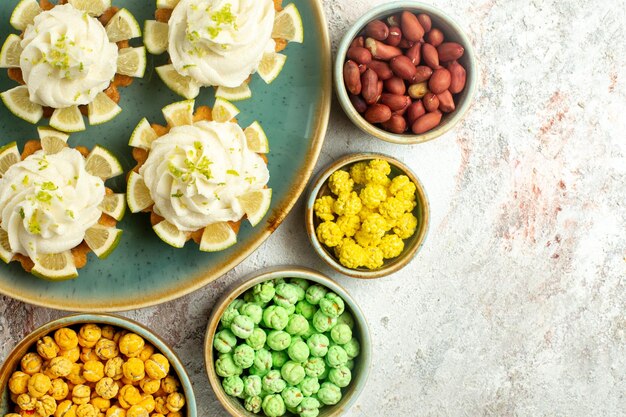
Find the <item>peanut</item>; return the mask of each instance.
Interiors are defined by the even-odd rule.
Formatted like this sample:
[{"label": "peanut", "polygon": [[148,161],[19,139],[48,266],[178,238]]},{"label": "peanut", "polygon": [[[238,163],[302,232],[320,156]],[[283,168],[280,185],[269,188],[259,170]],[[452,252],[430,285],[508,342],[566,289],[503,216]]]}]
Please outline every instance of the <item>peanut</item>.
[{"label": "peanut", "polygon": [[371,104],[375,103],[376,101],[378,90],[378,77],[376,73],[371,69],[367,69],[361,77],[361,81],[362,87],[361,93],[366,103]]},{"label": "peanut", "polygon": [[349,59],[344,65],[344,73],[343,71],[345,85],[349,92],[354,95],[357,95],[361,93],[362,86],[359,68],[355,62]]},{"label": "peanut", "polygon": [[416,74],[416,68],[412,62],[411,59],[404,55],[400,55],[391,59],[389,64],[394,74],[399,77],[405,80],[412,80]]},{"label": "peanut", "polygon": [[391,118],[392,114],[390,109],[388,106],[381,104],[372,104],[367,110],[364,115],[365,120],[366,120],[370,123],[382,123],[387,121]]},{"label": "peanut", "polygon": [[443,68],[439,68],[434,71],[433,74],[429,80],[428,86],[431,92],[437,94],[441,93],[449,88],[451,81],[451,74],[447,69]]},{"label": "peanut", "polygon": [[422,100],[424,107],[427,112],[432,112],[438,109],[440,103],[438,97],[434,94],[429,92],[424,96]]},{"label": "peanut", "polygon": [[366,36],[373,38],[380,41],[383,41],[387,39],[389,35],[389,27],[385,23],[380,20],[375,20],[368,23],[365,29]]},{"label": "peanut", "polygon": [[401,28],[398,26],[394,26],[389,29],[389,35],[385,41],[388,45],[394,46],[398,46],[402,39],[402,35]]},{"label": "peanut", "polygon": [[430,16],[426,14],[422,13],[417,15],[417,18],[423,28],[425,32],[429,32],[431,30],[432,26],[432,22]]},{"label": "peanut", "polygon": [[365,46],[371,53],[373,57],[380,60],[387,61],[396,56],[402,55],[402,51],[398,48],[390,45],[385,44],[372,38],[367,38],[365,42]]},{"label": "peanut", "polygon": [[352,60],[359,64],[363,64],[365,65],[369,64],[372,60],[372,55],[369,50],[363,47],[355,46],[350,48],[347,52],[347,58]]},{"label": "peanut", "polygon": [[434,28],[430,31],[429,31],[426,37],[426,42],[436,47],[440,45],[443,42],[444,38],[443,32],[438,29]]},{"label": "peanut", "polygon": [[382,123],[382,127],[386,130],[393,133],[400,134],[405,133],[407,125],[405,118],[398,114],[394,114],[388,121]]},{"label": "peanut", "polygon": [[454,94],[458,94],[464,89],[466,81],[466,72],[463,66],[454,60],[446,66],[451,75],[451,81],[449,89],[450,93]]},{"label": "peanut", "polygon": [[404,95],[406,91],[406,86],[404,82],[401,78],[397,77],[393,77],[389,79],[384,81],[384,86],[385,90],[392,94]]},{"label": "peanut", "polygon": [[428,66],[434,70],[435,69],[439,68],[439,59],[437,49],[432,45],[428,43],[424,43],[422,46],[422,55],[424,63]]},{"label": "peanut", "polygon": [[383,61],[373,60],[368,67],[374,71],[375,71],[379,79],[384,81],[393,77],[393,72],[388,63]]},{"label": "peanut", "polygon": [[414,14],[408,11],[404,11],[401,16],[401,26],[404,37],[410,41],[416,42],[420,40],[423,36],[425,32],[418,19]]},{"label": "peanut", "polygon": [[459,44],[455,42],[445,42],[438,46],[437,49],[439,56],[440,62],[447,62],[457,60],[462,56],[464,52],[464,48]]},{"label": "peanut", "polygon": [[442,93],[436,95],[438,99],[439,103],[438,109],[445,113],[449,113],[455,110],[455,104],[452,95],[448,89]]},{"label": "peanut", "polygon": [[421,134],[426,132],[438,126],[440,122],[442,117],[442,113],[438,110],[426,114],[418,118],[412,125],[412,129],[413,133],[417,134]]}]

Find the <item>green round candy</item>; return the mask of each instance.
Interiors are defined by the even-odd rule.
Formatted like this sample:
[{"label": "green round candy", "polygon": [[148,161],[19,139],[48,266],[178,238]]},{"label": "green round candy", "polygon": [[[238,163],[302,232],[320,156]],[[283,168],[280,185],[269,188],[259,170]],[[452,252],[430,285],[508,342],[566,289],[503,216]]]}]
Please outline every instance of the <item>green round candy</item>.
[{"label": "green round candy", "polygon": [[286,408],[283,400],[280,395],[268,395],[263,399],[262,406],[263,411],[267,417],[278,417],[284,415],[286,411]]},{"label": "green round candy", "polygon": [[297,385],[303,380],[305,376],[305,372],[303,367],[298,363],[291,361],[287,361],[281,369],[281,375],[284,380],[290,385]]},{"label": "green round candy", "polygon": [[329,292],[320,300],[319,305],[320,310],[326,314],[327,316],[337,318],[343,313],[345,309],[345,305],[343,299],[335,293]]},{"label": "green round candy", "polygon": [[309,325],[308,330],[300,335],[305,340],[311,337],[312,335],[317,333],[316,329],[311,325]]},{"label": "green round candy", "polygon": [[334,346],[330,346],[327,354],[325,358],[327,363],[329,367],[333,368],[337,368],[345,365],[349,358],[345,350],[341,346],[337,345],[332,345]]},{"label": "green round candy", "polygon": [[291,343],[291,336],[287,332],[280,330],[273,330],[268,334],[266,344],[272,349],[278,351],[284,350],[288,348]]},{"label": "green round candy", "polygon": [[272,366],[272,357],[271,353],[267,350],[262,348],[255,352],[255,356],[253,364],[254,374],[263,376],[264,375],[271,370]]},{"label": "green round candy", "polygon": [[301,340],[297,340],[292,342],[288,349],[288,355],[293,361],[301,363],[306,361],[310,354],[310,350],[306,342]]},{"label": "green round candy", "polygon": [[285,329],[289,334],[294,335],[299,335],[303,334],[307,332],[309,327],[309,323],[307,319],[303,316],[299,314],[295,314],[290,317],[288,323]]},{"label": "green round candy", "polygon": [[261,411],[262,407],[262,398],[259,396],[253,396],[251,397],[247,397],[244,402],[244,406],[247,411],[254,413],[258,413]]},{"label": "green round candy", "polygon": [[255,351],[250,346],[246,344],[238,345],[234,350],[233,355],[233,359],[235,364],[245,369],[249,368],[253,365],[255,356]]},{"label": "green round candy", "polygon": [[273,305],[265,309],[263,313],[263,322],[266,327],[277,330],[281,330],[285,328],[288,323],[289,315],[286,309],[282,307]]},{"label": "green round candy", "polygon": [[299,405],[304,397],[300,389],[296,387],[288,387],[282,391],[281,396],[283,399],[286,406],[293,409]]},{"label": "green round candy", "polygon": [[357,357],[360,353],[360,344],[357,339],[353,337],[349,342],[343,345],[342,346],[345,351],[346,352],[349,359],[353,359]]},{"label": "green round candy", "polygon": [[246,303],[240,307],[239,311],[241,315],[249,316],[255,324],[259,324],[262,319],[263,311],[262,307],[257,304],[253,303]]},{"label": "green round candy", "polygon": [[297,409],[297,410],[301,417],[317,417],[319,414],[319,409],[321,405],[319,401],[312,397],[305,397],[300,404]]},{"label": "green round candy", "polygon": [[318,378],[312,377],[305,377],[299,385],[299,387],[304,396],[311,396],[317,393],[320,388],[320,386]]},{"label": "green round candy", "polygon": [[266,340],[266,332],[262,329],[257,327],[253,331],[251,335],[246,339],[246,343],[255,350],[258,350],[264,347]]},{"label": "green round candy", "polygon": [[354,329],[355,322],[353,317],[350,312],[346,310],[338,317],[337,324],[344,324],[348,325],[350,329]]},{"label": "green round candy", "polygon": [[276,286],[275,291],[275,295],[273,299],[275,304],[281,306],[286,307],[290,305],[295,305],[298,300],[298,289],[300,288],[288,283],[281,283]]},{"label": "green round candy", "polygon": [[227,395],[235,397],[239,397],[243,398],[244,387],[244,383],[242,379],[238,376],[232,376],[225,378],[222,382],[222,386]]},{"label": "green round candy", "polygon": [[281,372],[277,370],[270,370],[262,379],[262,389],[268,392],[273,393],[279,393],[286,388],[287,384],[285,380],[281,378]]},{"label": "green round candy", "polygon": [[328,405],[334,405],[338,403],[341,399],[342,395],[341,390],[338,386],[330,382],[323,382],[317,394],[318,400],[322,403]]},{"label": "green round candy", "polygon": [[327,366],[326,366],[323,373],[318,377],[318,380],[322,382],[328,378],[330,368]]},{"label": "green round candy", "polygon": [[355,361],[353,359],[349,359],[346,363],[346,365],[345,365],[348,369],[352,371],[353,370],[355,365]]},{"label": "green round candy", "polygon": [[325,363],[323,358],[311,357],[305,362],[304,366],[305,372],[307,376],[317,378],[322,375],[326,367]]},{"label": "green round candy", "polygon": [[227,377],[239,375],[243,372],[243,369],[235,363],[232,354],[227,353],[225,354],[221,354],[215,363],[215,367],[216,373],[220,376],[225,378]]},{"label": "green round candy", "polygon": [[245,397],[249,397],[260,396],[262,389],[262,381],[260,376],[256,375],[249,375],[243,378],[244,392]]},{"label": "green round candy", "polygon": [[328,379],[334,384],[341,388],[347,387],[352,379],[352,375],[350,369],[346,366],[342,366],[338,368],[334,368],[329,371]]},{"label": "green round candy", "polygon": [[249,290],[245,292],[243,296],[243,300],[248,303],[252,302],[256,302],[255,298],[254,300],[254,295],[252,291],[253,290]]},{"label": "green round candy", "polygon": [[258,284],[253,287],[252,292],[256,301],[263,303],[267,303],[271,301],[274,297],[275,293],[274,285],[272,281],[268,281]]},{"label": "green round candy", "polygon": [[252,333],[255,327],[254,323],[250,317],[243,315],[238,315],[232,320],[230,328],[234,335],[238,337],[243,339],[247,339]]},{"label": "green round candy", "polygon": [[289,317],[295,313],[295,305],[289,305],[284,309],[287,311]]},{"label": "green round candy", "polygon": [[306,291],[305,298],[309,303],[313,305],[317,305],[320,301],[326,294],[328,291],[326,288],[318,284],[310,286]]},{"label": "green round candy", "polygon": [[336,324],[337,318],[328,316],[321,311],[321,309],[315,313],[312,321],[313,325],[318,332],[323,333],[331,330]]},{"label": "green round candy", "polygon": [[352,331],[347,324],[341,324],[339,323],[333,327],[331,331],[331,339],[336,343],[340,345],[346,344],[351,340],[352,336]]},{"label": "green round candy", "polygon": [[280,369],[289,359],[287,352],[283,350],[284,351],[273,351],[271,352],[272,356],[272,360],[273,368],[276,369]]},{"label": "green round candy", "polygon": [[282,283],[286,283],[287,282],[285,278],[275,278],[273,281],[275,286],[276,286]]},{"label": "green round candy", "polygon": [[237,342],[236,336],[229,329],[225,329],[215,334],[213,345],[216,350],[221,353],[229,353],[236,346]]},{"label": "green round candy", "polygon": [[241,304],[237,302],[243,303],[243,300],[236,299],[232,302],[224,311],[220,320],[221,324],[226,328],[230,328],[232,322],[235,317],[239,315],[238,309]]},{"label": "green round candy", "polygon": [[306,291],[310,285],[310,283],[308,280],[300,278],[292,278],[290,281],[290,283],[299,287],[304,291]]},{"label": "green round candy", "polygon": [[310,350],[311,355],[317,357],[322,357],[326,356],[330,342],[327,336],[323,334],[317,333],[310,336],[307,340],[307,344]]},{"label": "green round candy", "polygon": [[317,310],[317,307],[305,300],[302,300],[297,303],[295,307],[295,312],[303,316],[308,320],[312,319],[314,314]]}]

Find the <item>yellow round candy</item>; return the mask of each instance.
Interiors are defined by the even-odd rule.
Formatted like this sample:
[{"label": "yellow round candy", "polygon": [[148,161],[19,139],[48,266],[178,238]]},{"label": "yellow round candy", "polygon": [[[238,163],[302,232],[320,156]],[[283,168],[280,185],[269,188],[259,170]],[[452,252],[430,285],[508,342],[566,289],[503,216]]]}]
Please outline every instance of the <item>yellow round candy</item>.
[{"label": "yellow round candy", "polygon": [[117,394],[119,390],[118,386],[112,378],[108,377],[105,377],[96,383],[95,392],[101,397],[106,399],[110,399],[114,398]]},{"label": "yellow round candy", "polygon": [[43,417],[48,417],[54,414],[57,408],[57,404],[54,398],[48,395],[45,395],[38,400],[35,407],[36,413]]},{"label": "yellow round candy", "polygon": [[126,414],[127,417],[149,417],[149,414],[147,410],[143,407],[139,405],[132,405],[128,410]]},{"label": "yellow round candy", "polygon": [[166,397],[159,397],[155,398],[155,411],[158,413],[166,415],[169,413],[169,409],[167,407],[167,401]]},{"label": "yellow round candy", "polygon": [[142,396],[137,388],[131,385],[124,385],[120,390],[118,396],[118,400],[120,404],[123,408],[127,409],[134,405],[138,403],[142,400]]},{"label": "yellow round candy", "polygon": [[83,364],[81,363],[74,363],[72,366],[71,372],[66,377],[71,383],[77,385],[83,384],[87,381],[83,378],[82,374],[83,372]]},{"label": "yellow round candy", "polygon": [[94,324],[86,324],[81,327],[78,336],[78,341],[81,346],[90,348],[94,347],[97,342],[101,337],[101,329],[98,325]]},{"label": "yellow round candy", "polygon": [[140,381],[140,386],[143,392],[147,394],[153,394],[160,390],[161,385],[161,381],[157,379],[145,378]]},{"label": "yellow round candy", "polygon": [[119,341],[119,348],[120,352],[128,357],[135,357],[139,355],[144,348],[145,342],[141,337],[133,333],[128,333],[121,337]]},{"label": "yellow round candy", "polygon": [[136,405],[139,405],[146,409],[149,413],[153,412],[155,408],[155,401],[153,396],[148,394],[142,394],[142,400]]},{"label": "yellow round candy", "polygon": [[101,332],[101,337],[106,339],[113,340],[116,331],[114,327],[110,325],[106,325],[102,327]]},{"label": "yellow round candy", "polygon": [[58,404],[56,411],[54,415],[56,417],[76,417],[76,412],[77,406],[69,400],[65,400]]},{"label": "yellow round candy", "polygon": [[75,331],[69,328],[61,328],[54,333],[54,337],[55,341],[60,348],[64,350],[68,350],[74,348],[78,346],[78,339],[77,335]]},{"label": "yellow round candy", "polygon": [[161,380],[161,387],[165,393],[170,394],[175,392],[179,389],[180,385],[179,381],[174,377],[170,375],[167,376]]},{"label": "yellow round candy", "polygon": [[70,374],[73,366],[73,363],[67,358],[62,356],[58,356],[50,360],[50,361],[47,367],[48,372],[56,378],[61,377],[65,377]]},{"label": "yellow round candy", "polygon": [[26,354],[21,360],[20,364],[23,372],[30,375],[33,375],[40,372],[43,365],[43,361],[41,357],[37,354],[32,352]]},{"label": "yellow round candy", "polygon": [[10,392],[17,394],[25,394],[28,390],[28,383],[30,376],[26,373],[19,371],[15,371],[12,375],[9,380],[9,384],[8,384]]},{"label": "yellow round candy", "polygon": [[106,411],[106,417],[126,417],[126,410],[118,406],[114,405]]},{"label": "yellow round candy", "polygon": [[173,412],[179,411],[184,406],[185,402],[185,398],[184,397],[181,393],[175,392],[168,395],[166,405],[168,409],[169,410]]},{"label": "yellow round candy", "polygon": [[59,356],[62,356],[67,358],[73,363],[77,362],[80,358],[80,348],[77,346],[74,347],[66,350],[61,349],[59,352]]},{"label": "yellow round candy", "polygon": [[111,378],[115,380],[120,380],[123,376],[123,366],[124,360],[120,357],[116,357],[108,360],[105,365],[104,370],[106,376]]},{"label": "yellow round candy", "polygon": [[61,401],[65,399],[69,393],[69,389],[68,385],[62,378],[57,378],[51,381],[51,387],[48,393],[57,401]]},{"label": "yellow round candy", "polygon": [[91,360],[84,363],[83,368],[83,377],[86,381],[91,382],[96,382],[104,377],[104,366],[102,362]]},{"label": "yellow round candy", "polygon": [[175,411],[177,412],[169,412],[167,415],[167,417],[183,417],[182,413],[179,411]]},{"label": "yellow round candy", "polygon": [[99,361],[100,359],[93,348],[88,348],[82,347],[80,357],[81,361],[85,363],[89,361]]},{"label": "yellow round candy", "polygon": [[148,376],[153,379],[162,379],[166,377],[169,372],[170,366],[168,359],[164,355],[156,353],[152,355],[145,363],[145,370]]},{"label": "yellow round candy", "polygon": [[28,382],[28,392],[32,397],[39,398],[47,394],[51,387],[51,379],[43,373],[37,373],[32,375]]},{"label": "yellow round candy", "polygon": [[58,354],[60,350],[59,346],[55,342],[50,336],[45,336],[38,340],[36,344],[36,349],[39,355],[43,358],[49,360],[55,358]]},{"label": "yellow round candy", "polygon": [[314,204],[314,209],[316,216],[320,219],[324,221],[334,221],[333,206],[335,201],[333,197],[329,195],[318,198]]},{"label": "yellow round candy", "polygon": [[149,344],[145,344],[144,348],[142,350],[138,356],[139,359],[145,362],[147,360],[154,354],[155,350],[153,346]]},{"label": "yellow round candy", "polygon": [[139,381],[145,377],[145,369],[144,362],[137,358],[129,358],[123,365],[123,371],[124,377],[133,382]]},{"label": "yellow round candy", "polygon": [[116,343],[112,340],[104,338],[101,338],[96,344],[94,348],[95,354],[102,360],[107,360],[115,357],[119,355],[119,350]]},{"label": "yellow round candy", "polygon": [[17,398],[15,402],[18,406],[19,408],[23,410],[28,411],[34,410],[38,399],[26,393],[24,394],[20,394]]},{"label": "yellow round candy", "polygon": [[104,412],[111,406],[111,402],[110,399],[108,399],[100,397],[93,397],[90,402],[90,404],[94,406],[99,412]]},{"label": "yellow round candy", "polygon": [[79,405],[86,404],[90,401],[91,391],[90,387],[86,385],[81,384],[75,386],[72,391],[72,399],[74,403]]},{"label": "yellow round candy", "polygon": [[91,404],[86,403],[84,404],[79,405],[76,411],[76,416],[79,417],[98,417],[98,412],[96,408]]}]

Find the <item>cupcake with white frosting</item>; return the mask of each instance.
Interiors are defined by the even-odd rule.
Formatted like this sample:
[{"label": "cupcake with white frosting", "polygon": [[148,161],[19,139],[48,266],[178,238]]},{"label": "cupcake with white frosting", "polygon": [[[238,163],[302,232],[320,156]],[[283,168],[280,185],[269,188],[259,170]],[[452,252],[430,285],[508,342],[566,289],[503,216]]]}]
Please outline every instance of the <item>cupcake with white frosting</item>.
[{"label": "cupcake with white frosting", "polygon": [[21,85],[5,92],[0,95],[4,103],[16,116],[35,124],[43,117],[50,117],[50,125],[56,129],[68,132],[85,130],[83,115],[87,116],[90,124],[100,124],[112,119],[120,113],[118,87],[131,85],[133,77],[143,77],[146,68],[145,47],[131,48],[127,40],[142,35],[138,24],[128,10],[111,7],[110,0],[102,0],[90,2],[71,0],[54,5],[45,0],[22,0],[14,11],[10,21],[13,27],[22,31],[21,37],[15,34],[9,35],[0,53],[0,67],[8,68],[9,77]]},{"label": "cupcake with white frosting", "polygon": [[145,41],[149,52],[156,54],[168,52],[171,63],[157,68],[157,72],[166,84],[177,93],[189,99],[196,97],[202,87],[217,86],[216,96],[231,100],[239,100],[249,98],[251,94],[248,84],[251,75],[257,72],[265,82],[270,83],[278,76],[286,60],[286,56],[280,53],[290,41],[303,42],[302,21],[295,5],[290,4],[283,9],[279,0],[161,0],[157,2],[156,20],[146,22]]}]

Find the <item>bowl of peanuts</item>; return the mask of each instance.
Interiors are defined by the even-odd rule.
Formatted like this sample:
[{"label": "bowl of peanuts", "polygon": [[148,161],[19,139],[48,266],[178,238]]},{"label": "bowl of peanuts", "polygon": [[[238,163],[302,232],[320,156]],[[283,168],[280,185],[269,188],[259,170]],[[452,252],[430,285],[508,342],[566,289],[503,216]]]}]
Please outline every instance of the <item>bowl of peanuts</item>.
[{"label": "bowl of peanuts", "polygon": [[452,129],[463,117],[470,106],[477,84],[478,69],[471,42],[459,25],[442,11],[430,5],[411,1],[402,1],[383,4],[373,9],[360,18],[347,32],[339,45],[334,70],[336,92],[342,107],[351,121],[363,131],[384,141],[400,144],[418,144],[437,138]]},{"label": "bowl of peanuts", "polygon": [[45,324],[28,335],[13,349],[0,368],[0,385],[3,391],[0,400],[0,416],[9,417],[182,417],[197,417],[194,393],[188,376],[179,358],[159,337],[138,323],[119,316],[103,314],[78,314],[64,317]]}]

